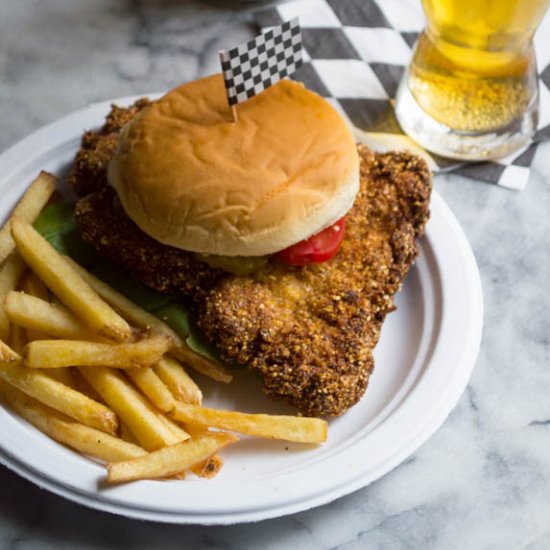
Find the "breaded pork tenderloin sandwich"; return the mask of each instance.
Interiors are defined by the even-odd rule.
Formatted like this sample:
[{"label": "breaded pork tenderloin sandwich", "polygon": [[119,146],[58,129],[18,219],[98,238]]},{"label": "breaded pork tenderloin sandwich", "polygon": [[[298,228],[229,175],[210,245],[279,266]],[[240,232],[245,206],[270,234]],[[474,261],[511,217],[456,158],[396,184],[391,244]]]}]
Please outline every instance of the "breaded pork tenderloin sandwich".
[{"label": "breaded pork tenderloin sandwich", "polygon": [[306,415],[328,417],[341,415],[364,394],[373,366],[373,353],[385,315],[393,309],[393,299],[419,250],[415,240],[422,235],[429,215],[430,175],[424,161],[407,153],[376,154],[364,147],[357,147],[345,122],[329,103],[297,82],[283,80],[238,106],[239,122],[232,122],[221,75],[215,75],[180,86],[155,102],[141,101],[128,109],[114,108],[101,131],[86,133],[69,181],[81,197],[74,211],[85,242],[153,288],[166,293],[177,292],[193,311],[194,320],[225,362],[246,366],[262,375],[267,396],[290,403]]}]

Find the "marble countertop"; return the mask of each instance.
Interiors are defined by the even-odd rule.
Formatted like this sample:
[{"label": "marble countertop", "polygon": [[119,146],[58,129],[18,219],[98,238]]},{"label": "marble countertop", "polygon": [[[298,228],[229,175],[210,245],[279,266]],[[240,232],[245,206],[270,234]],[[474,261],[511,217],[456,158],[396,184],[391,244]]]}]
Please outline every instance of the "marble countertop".
[{"label": "marble countertop", "polygon": [[[224,527],[174,526],[134,521],[87,509],[41,490],[4,469],[0,469],[0,548],[161,548],[255,549],[259,548],[326,549],[550,549],[550,294],[547,290],[550,278],[549,238],[550,234],[550,143],[539,148],[527,190],[517,193],[451,175],[437,177],[436,186],[463,225],[479,264],[485,296],[485,328],[478,362],[467,390],[443,427],[407,461],[369,487],[322,507],[287,517],[251,524]],[[44,124],[94,101],[164,89],[218,69],[216,53],[222,43],[236,44],[251,36],[250,2],[151,0],[82,0],[73,3],[60,0],[0,1],[0,151]]]}]

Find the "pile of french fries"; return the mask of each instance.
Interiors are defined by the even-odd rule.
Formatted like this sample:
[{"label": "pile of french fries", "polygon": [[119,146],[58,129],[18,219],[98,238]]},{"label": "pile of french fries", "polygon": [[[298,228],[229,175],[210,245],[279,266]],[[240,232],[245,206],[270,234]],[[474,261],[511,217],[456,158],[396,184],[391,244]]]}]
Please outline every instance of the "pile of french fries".
[{"label": "pile of french fries", "polygon": [[32,226],[56,188],[57,178],[43,171],[33,182],[0,231],[0,398],[4,404],[53,439],[83,454],[107,462],[107,480],[114,483],[147,478],[184,478],[188,471],[205,478],[215,477],[223,463],[217,454],[223,447],[239,441],[235,433],[296,442],[319,443],[327,439],[327,423],[319,419],[233,412],[202,407],[202,392],[184,368],[189,366],[218,381],[229,382],[232,376],[222,365],[196,353],[167,325],[54,249]]}]

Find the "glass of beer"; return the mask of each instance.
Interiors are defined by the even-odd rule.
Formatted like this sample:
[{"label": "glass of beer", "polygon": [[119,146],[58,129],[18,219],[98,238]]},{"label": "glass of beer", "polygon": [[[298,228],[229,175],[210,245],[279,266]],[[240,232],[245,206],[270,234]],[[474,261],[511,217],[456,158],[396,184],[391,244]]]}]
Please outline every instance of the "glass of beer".
[{"label": "glass of beer", "polygon": [[428,26],[418,38],[411,63],[404,76],[397,93],[396,114],[402,129],[427,150],[447,157],[469,160],[497,159],[512,153],[527,143],[535,132],[538,120],[538,82],[532,38],[548,7],[550,0],[422,0]]}]

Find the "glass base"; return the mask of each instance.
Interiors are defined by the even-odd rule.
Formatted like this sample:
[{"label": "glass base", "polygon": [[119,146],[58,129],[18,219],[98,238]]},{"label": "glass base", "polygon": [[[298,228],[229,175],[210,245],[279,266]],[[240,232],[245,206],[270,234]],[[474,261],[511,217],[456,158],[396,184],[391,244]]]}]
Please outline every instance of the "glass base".
[{"label": "glass base", "polygon": [[456,159],[478,161],[499,159],[511,154],[527,144],[533,136],[536,130],[538,121],[538,93],[524,114],[505,127],[500,129],[487,132],[468,132],[454,130],[437,121],[427,114],[417,103],[408,86],[408,73],[406,73],[399,86],[396,98],[396,113],[397,119],[403,131],[428,151],[446,157]]}]

